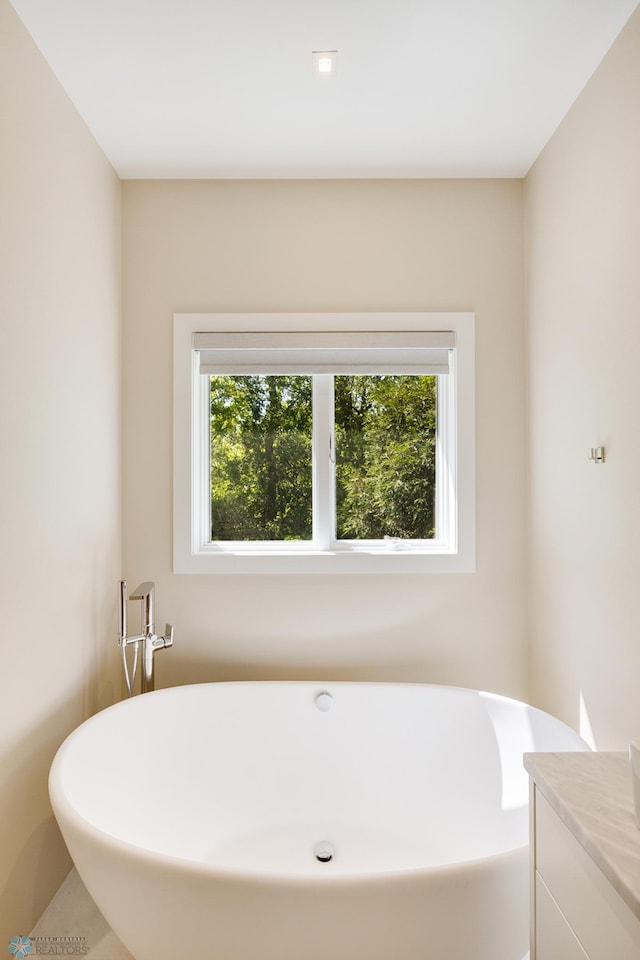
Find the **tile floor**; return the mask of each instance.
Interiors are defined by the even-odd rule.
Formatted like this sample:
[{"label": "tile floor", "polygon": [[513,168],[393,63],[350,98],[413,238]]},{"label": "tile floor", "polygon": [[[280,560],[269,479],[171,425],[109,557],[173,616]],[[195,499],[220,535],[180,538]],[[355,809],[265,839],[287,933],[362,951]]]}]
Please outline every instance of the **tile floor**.
[{"label": "tile floor", "polygon": [[89,895],[76,870],[72,869],[31,933],[30,937],[87,937],[87,960],[135,960],[112,931]]}]

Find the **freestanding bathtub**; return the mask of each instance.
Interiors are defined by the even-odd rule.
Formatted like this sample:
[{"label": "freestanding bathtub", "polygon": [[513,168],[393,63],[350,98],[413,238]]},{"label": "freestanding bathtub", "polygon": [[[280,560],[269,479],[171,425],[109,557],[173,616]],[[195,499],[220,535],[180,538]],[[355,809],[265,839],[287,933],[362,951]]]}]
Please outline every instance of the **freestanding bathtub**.
[{"label": "freestanding bathtub", "polygon": [[175,687],[126,700],[94,716],[71,734],[59,750],[50,772],[50,796],[61,830],[81,877],[111,927],[138,960],[172,960],[195,955],[216,960],[505,960],[523,960],[528,950],[528,783],[522,764],[523,751],[588,750],[577,734],[559,721],[520,702],[471,690],[418,684],[275,682],[238,682]]}]

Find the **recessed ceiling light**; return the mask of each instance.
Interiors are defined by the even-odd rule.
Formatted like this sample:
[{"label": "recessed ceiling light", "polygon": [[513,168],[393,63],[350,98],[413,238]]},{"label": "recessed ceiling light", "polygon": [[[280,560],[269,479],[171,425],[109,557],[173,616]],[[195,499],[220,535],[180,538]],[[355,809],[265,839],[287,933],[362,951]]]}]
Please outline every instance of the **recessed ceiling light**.
[{"label": "recessed ceiling light", "polygon": [[312,51],[313,73],[325,76],[335,74],[336,70],[337,50],[331,50],[327,51]]}]

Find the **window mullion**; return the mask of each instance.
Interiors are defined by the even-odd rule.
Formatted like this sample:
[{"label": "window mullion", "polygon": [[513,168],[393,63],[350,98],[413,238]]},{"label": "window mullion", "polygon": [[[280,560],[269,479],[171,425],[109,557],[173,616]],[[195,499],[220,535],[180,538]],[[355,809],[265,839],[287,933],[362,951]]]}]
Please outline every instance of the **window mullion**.
[{"label": "window mullion", "polygon": [[333,408],[334,404],[333,376],[329,374],[313,375],[313,537],[317,549],[327,551],[331,549],[335,534],[334,503],[334,466],[331,458],[334,424]]}]

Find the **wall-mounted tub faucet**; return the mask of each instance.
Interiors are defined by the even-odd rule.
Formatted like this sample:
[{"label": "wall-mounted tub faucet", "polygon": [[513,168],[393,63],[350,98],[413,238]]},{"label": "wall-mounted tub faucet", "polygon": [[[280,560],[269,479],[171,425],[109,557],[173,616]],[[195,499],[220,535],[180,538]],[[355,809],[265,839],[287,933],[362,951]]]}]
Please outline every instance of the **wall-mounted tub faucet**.
[{"label": "wall-mounted tub faucet", "polygon": [[[155,685],[154,668],[154,655],[156,651],[173,645],[174,627],[166,623],[165,635],[159,637],[155,633],[154,621],[155,615],[155,586],[153,582],[142,582],[129,599],[127,592],[127,581],[119,581],[119,634],[118,641],[122,651],[123,667],[129,697],[133,695],[133,690],[137,673],[139,646],[142,645],[141,693],[152,691]],[[133,636],[128,636],[128,599],[143,601],[142,613],[141,632]],[[127,646],[134,645],[133,668],[129,671],[127,656]]]}]

